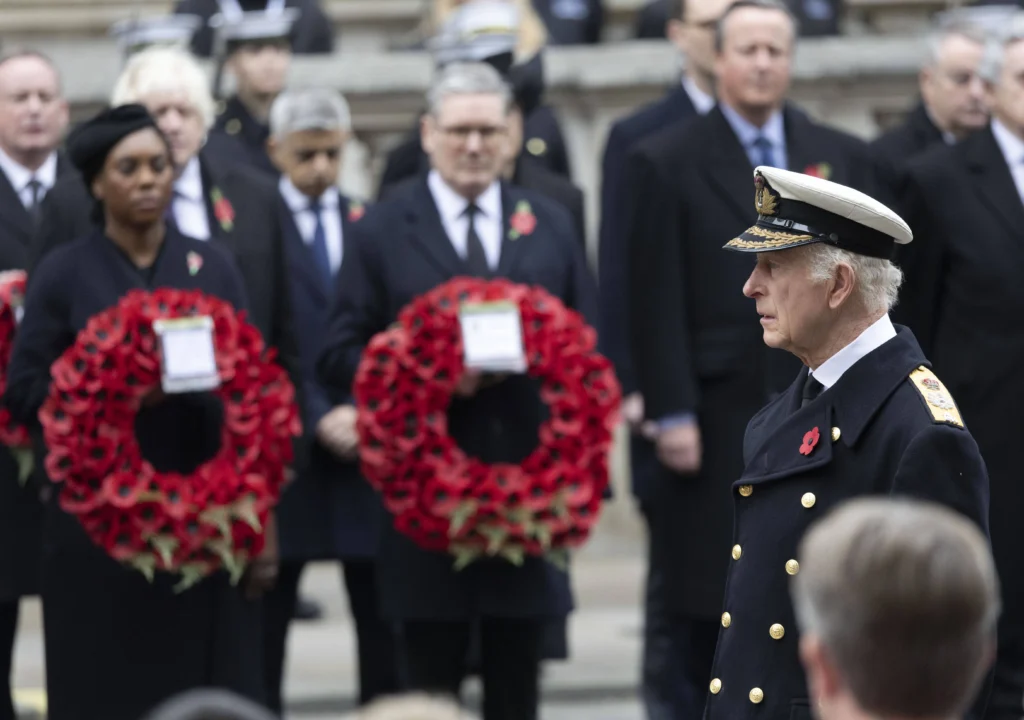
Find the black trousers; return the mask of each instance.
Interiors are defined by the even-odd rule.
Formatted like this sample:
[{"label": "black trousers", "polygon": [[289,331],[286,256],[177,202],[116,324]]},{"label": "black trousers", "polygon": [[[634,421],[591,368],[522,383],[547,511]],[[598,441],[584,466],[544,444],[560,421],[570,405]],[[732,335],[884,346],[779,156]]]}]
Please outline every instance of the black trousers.
[{"label": "black trousers", "polygon": [[[545,624],[540,620],[484,618],[479,622],[480,654],[480,673],[484,691],[483,720],[536,720],[538,716],[541,645]],[[410,689],[435,694],[446,694],[458,699],[466,670],[467,652],[474,627],[470,622],[410,621],[403,624],[404,646]]]},{"label": "black trousers", "polygon": [[15,715],[11,690],[11,679],[16,631],[18,626],[19,608],[19,599],[0,601],[0,676],[4,684],[0,689],[0,720],[15,720]]},{"label": "black trousers", "polygon": [[[401,688],[396,636],[393,625],[379,617],[374,564],[370,561],[351,561],[343,563],[343,575],[357,637],[357,658],[359,677],[359,704],[364,705],[379,697],[398,692]],[[294,612],[302,573],[305,563],[282,563],[276,587],[266,596],[264,604],[265,680],[268,707],[278,714],[282,714],[282,691],[288,631]]]}]

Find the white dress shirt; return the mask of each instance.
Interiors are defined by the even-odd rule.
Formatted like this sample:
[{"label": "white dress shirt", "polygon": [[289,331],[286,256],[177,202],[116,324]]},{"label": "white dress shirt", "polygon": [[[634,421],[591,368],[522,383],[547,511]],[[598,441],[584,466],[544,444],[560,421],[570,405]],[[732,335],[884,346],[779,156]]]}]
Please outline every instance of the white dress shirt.
[{"label": "white dress shirt", "polygon": [[[428,174],[428,185],[444,228],[453,246],[460,257],[466,260],[467,254],[467,236],[469,220],[465,212],[470,203],[446,184],[435,169]],[[475,203],[479,211],[475,219],[475,229],[483,247],[488,266],[493,270],[497,269],[500,257],[503,231],[503,220],[500,187],[499,181],[495,181],[476,198]]]},{"label": "white dress shirt", "polygon": [[[321,219],[324,226],[328,258],[332,274],[336,274],[340,267],[343,255],[343,235],[339,192],[334,188],[330,188],[319,198]],[[279,184],[279,191],[293,215],[296,225],[303,240],[308,246],[313,244],[317,219],[310,206],[313,201],[306,195],[299,191],[287,177],[282,175]]]},{"label": "white dress shirt", "polygon": [[183,235],[199,240],[209,240],[211,236],[210,223],[204,196],[204,190],[198,157],[193,157],[189,162],[175,183],[172,207],[173,216],[178,229]]},{"label": "white dress shirt", "polygon": [[29,184],[34,178],[41,184],[37,199],[40,203],[45,195],[55,185],[57,173],[57,156],[56,152],[50,154],[37,171],[33,172],[18,163],[0,149],[0,169],[4,173],[26,209],[32,207],[33,194]]},{"label": "white dress shirt", "polygon": [[1003,125],[998,119],[991,120],[991,126],[994,137],[1001,150],[1009,168],[1019,195],[1024,203],[1024,142]]},{"label": "white dress shirt", "polygon": [[704,115],[708,113],[714,106],[716,102],[715,98],[707,93],[697,86],[693,79],[684,74],[682,81],[683,87],[693,104],[695,109],[699,114]]},{"label": "white dress shirt", "polygon": [[887,313],[866,329],[851,343],[846,346],[826,361],[810,374],[827,389],[837,383],[843,374],[862,358],[896,336],[896,331]]}]

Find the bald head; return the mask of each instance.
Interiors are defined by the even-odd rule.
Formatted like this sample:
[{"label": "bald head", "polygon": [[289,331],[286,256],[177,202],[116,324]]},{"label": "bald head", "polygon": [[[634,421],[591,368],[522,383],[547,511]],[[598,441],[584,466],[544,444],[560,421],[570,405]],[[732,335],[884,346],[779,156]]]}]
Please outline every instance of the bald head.
[{"label": "bald head", "polygon": [[67,127],[69,118],[68,106],[63,97],[59,74],[48,58],[35,52],[24,51],[8,54],[0,59],[0,149],[21,165],[32,171],[38,169],[58,146]]}]

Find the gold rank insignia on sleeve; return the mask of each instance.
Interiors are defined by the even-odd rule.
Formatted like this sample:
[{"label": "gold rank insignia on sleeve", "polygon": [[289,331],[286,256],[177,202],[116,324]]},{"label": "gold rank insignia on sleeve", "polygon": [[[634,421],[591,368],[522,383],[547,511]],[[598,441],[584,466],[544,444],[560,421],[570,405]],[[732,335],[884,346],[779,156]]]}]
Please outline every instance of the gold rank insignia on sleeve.
[{"label": "gold rank insignia on sleeve", "polygon": [[922,366],[912,372],[909,377],[915,387],[921,395],[932,415],[935,422],[948,424],[958,427],[964,427],[960,413],[949,392],[930,369]]}]

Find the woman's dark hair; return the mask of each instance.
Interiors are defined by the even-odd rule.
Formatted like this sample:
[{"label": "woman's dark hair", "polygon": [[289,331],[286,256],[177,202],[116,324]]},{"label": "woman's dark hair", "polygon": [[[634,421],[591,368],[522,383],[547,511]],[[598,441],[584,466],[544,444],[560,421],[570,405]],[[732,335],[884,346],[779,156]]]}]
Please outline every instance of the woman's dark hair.
[{"label": "woman's dark hair", "polygon": [[198,689],[185,692],[169,699],[140,720],[277,720],[274,714],[253,702],[229,691],[217,689]]}]

